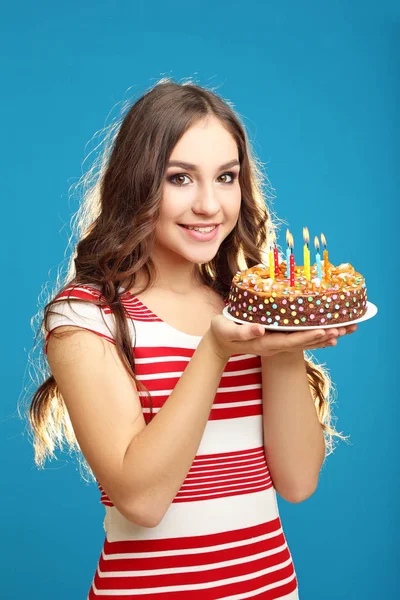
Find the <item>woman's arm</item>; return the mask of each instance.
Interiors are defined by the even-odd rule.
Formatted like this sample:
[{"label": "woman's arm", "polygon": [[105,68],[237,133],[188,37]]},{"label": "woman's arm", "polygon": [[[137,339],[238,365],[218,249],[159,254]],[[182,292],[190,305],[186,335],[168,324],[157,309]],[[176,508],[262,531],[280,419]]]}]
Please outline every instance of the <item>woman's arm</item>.
[{"label": "woman's arm", "polygon": [[153,526],[159,524],[182,485],[197,453],[209,416],[228,359],[216,357],[207,333],[203,337],[179,380],[168,398],[153,419],[138,435],[133,438],[125,453],[123,467],[127,479],[132,472],[136,480],[135,487],[139,514],[150,514],[153,521]]},{"label": "woman's arm", "polygon": [[325,441],[309,386],[303,350],[294,352],[282,352],[273,356],[261,357],[264,441],[264,445],[268,466],[274,486],[279,494],[289,502],[301,502],[314,493],[318,482],[319,473],[325,457]]}]

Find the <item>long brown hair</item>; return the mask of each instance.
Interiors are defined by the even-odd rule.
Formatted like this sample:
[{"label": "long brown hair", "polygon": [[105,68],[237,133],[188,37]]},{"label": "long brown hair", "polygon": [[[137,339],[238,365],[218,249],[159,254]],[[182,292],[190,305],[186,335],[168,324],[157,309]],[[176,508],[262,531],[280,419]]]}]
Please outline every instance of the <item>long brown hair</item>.
[{"label": "long brown hair", "polygon": [[[217,117],[234,138],[238,146],[240,166],[239,180],[242,194],[241,210],[236,226],[223,241],[215,257],[208,263],[199,265],[198,272],[201,281],[224,297],[228,295],[232,279],[236,272],[263,262],[272,235],[277,235],[278,219],[266,205],[274,200],[268,178],[252,151],[245,128],[230,102],[223,99],[216,92],[187,81],[180,84],[164,77],[123,112],[118,122],[109,128],[103,152],[77,185],[82,186],[82,200],[73,225],[78,241],[69,262],[67,275],[58,284],[41,312],[42,317],[36,337],[40,334],[43,345],[50,313],[57,313],[55,296],[68,287],[95,283],[101,292],[97,306],[106,305],[112,310],[116,323],[115,343],[120,358],[139,389],[147,395],[152,413],[151,394],[136,377],[135,360],[128,328],[128,317],[121,302],[119,289],[122,282],[128,280],[127,290],[131,288],[139,271],[146,275],[147,283],[137,294],[149,288],[154,281],[155,269],[151,256],[161,199],[166,166],[174,147],[188,128],[210,115]],[[45,358],[40,374],[43,381],[36,389],[27,414],[33,441],[36,466],[43,467],[47,457],[54,459],[56,446],[63,449],[66,442],[70,450],[75,450],[89,474],[93,477],[93,473],[81,454],[64,401],[49,367],[43,346],[40,358]],[[326,370],[305,354],[307,374],[318,417],[325,435],[327,454],[333,452],[333,435],[346,440],[331,424],[332,383]]]}]

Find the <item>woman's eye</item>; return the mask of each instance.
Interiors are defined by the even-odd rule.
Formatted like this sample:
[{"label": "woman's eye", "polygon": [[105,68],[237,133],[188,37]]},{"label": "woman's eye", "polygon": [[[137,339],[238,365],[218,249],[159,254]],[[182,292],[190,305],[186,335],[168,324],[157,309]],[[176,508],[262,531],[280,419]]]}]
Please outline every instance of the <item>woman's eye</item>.
[{"label": "woman's eye", "polygon": [[[183,178],[188,177],[186,174],[181,173],[177,174],[176,174],[169,177],[168,180],[177,185],[181,186],[187,184],[177,182],[175,181],[179,178]],[[223,177],[227,176],[231,177],[231,181],[225,181],[222,183],[232,184],[236,178],[238,174],[231,172],[226,172],[221,175],[220,178]]]},{"label": "woman's eye", "polygon": [[229,181],[225,181],[225,183],[233,183],[236,177],[236,173],[230,172],[228,172],[221,175],[221,177],[223,177],[227,175],[231,177],[231,180]]},{"label": "woman's eye", "polygon": [[[169,177],[169,181],[172,181],[170,182],[175,183],[175,181],[174,180],[178,178],[183,178],[188,176],[184,174],[177,174],[175,175],[171,175],[173,176]],[[176,184],[180,186],[184,184],[182,183],[178,183]]]}]

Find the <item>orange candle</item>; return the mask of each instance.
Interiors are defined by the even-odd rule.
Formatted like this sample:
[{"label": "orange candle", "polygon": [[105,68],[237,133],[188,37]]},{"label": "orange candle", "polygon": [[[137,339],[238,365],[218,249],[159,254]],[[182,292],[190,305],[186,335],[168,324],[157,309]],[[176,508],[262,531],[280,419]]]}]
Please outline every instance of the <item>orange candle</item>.
[{"label": "orange candle", "polygon": [[323,233],[321,233],[321,240],[324,246],[323,256],[324,258],[324,276],[326,280],[329,278],[329,270],[328,263],[329,265],[328,256],[328,252],[326,248],[326,239]]}]

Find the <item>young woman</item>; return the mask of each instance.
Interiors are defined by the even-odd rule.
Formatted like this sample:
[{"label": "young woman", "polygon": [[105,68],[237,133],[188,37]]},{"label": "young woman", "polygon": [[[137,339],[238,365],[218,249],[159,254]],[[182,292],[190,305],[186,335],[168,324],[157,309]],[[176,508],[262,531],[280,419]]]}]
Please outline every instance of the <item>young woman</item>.
[{"label": "young woman", "polygon": [[[339,336],[355,331],[357,326],[289,333],[271,332],[258,325],[237,324],[222,315],[233,275],[239,270],[265,261],[268,239],[275,229],[263,196],[263,176],[251,150],[244,127],[231,106],[213,92],[191,83],[178,84],[168,79],[158,83],[129,108],[103,159],[98,179],[86,195],[78,220],[80,237],[66,280],[44,310],[45,349],[50,369],[47,380],[36,391],[30,409],[30,422],[35,436],[35,460],[39,467],[64,439],[83,456],[85,466],[98,485],[105,508],[105,539],[87,598],[107,597],[144,599],[155,598],[199,599],[298,598],[298,581],[279,515],[276,492],[290,502],[301,502],[315,492],[321,467],[335,436],[345,439],[330,426],[329,383],[327,372],[304,356],[304,351],[336,344]],[[208,228],[205,233],[192,228]]]}]

